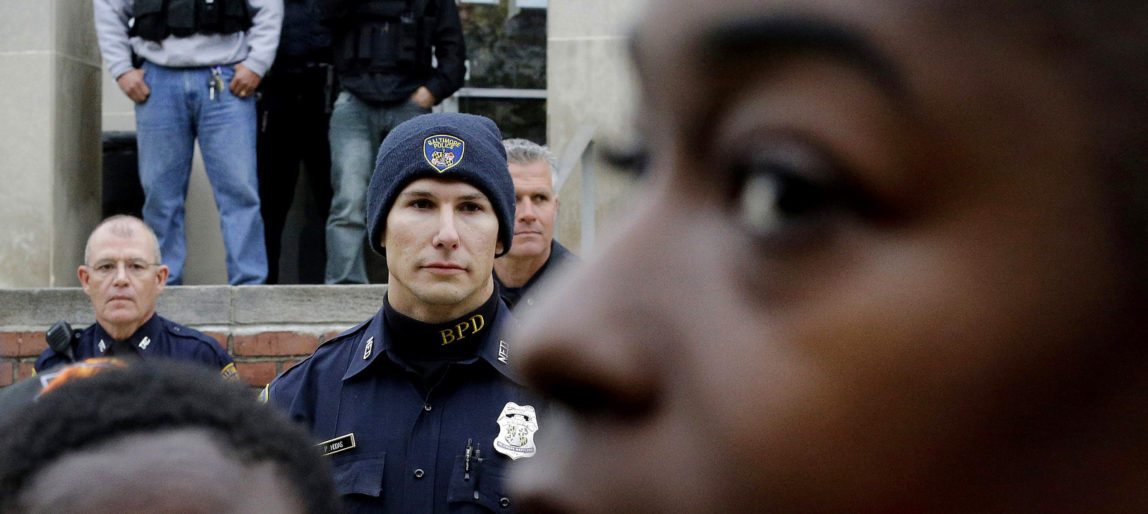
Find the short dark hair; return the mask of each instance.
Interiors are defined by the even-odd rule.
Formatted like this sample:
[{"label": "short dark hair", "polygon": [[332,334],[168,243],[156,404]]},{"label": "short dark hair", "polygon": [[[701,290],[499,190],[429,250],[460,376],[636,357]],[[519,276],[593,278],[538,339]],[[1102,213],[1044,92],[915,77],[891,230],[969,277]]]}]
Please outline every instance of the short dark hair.
[{"label": "short dark hair", "polygon": [[186,428],[201,428],[208,432],[227,455],[244,464],[272,463],[276,473],[295,494],[309,513],[341,512],[328,462],[323,460],[304,429],[290,422],[271,406],[259,403],[251,390],[239,384],[221,380],[216,374],[185,363],[140,361],[127,368],[107,370],[88,378],[77,379],[44,394],[18,417],[6,421],[0,429],[0,491],[4,492],[0,501],[0,512],[20,511],[19,492],[41,472],[62,456],[128,435],[153,433]]}]

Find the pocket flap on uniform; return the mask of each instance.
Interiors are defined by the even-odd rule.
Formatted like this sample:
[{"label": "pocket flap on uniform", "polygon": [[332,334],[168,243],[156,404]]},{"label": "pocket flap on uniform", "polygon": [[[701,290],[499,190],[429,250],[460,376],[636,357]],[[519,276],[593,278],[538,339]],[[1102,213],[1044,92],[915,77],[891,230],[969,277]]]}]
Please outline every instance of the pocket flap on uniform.
[{"label": "pocket flap on uniform", "polygon": [[[472,472],[468,480],[466,476],[464,456],[456,456],[450,486],[448,492],[448,502],[452,504],[463,503],[479,505],[492,512],[502,512],[510,508],[510,499],[505,491],[506,485],[506,471],[504,462],[505,458],[493,457],[485,459],[483,463],[472,465]],[[479,481],[478,488],[475,487],[475,480]]]},{"label": "pocket flap on uniform", "polygon": [[341,495],[360,494],[375,497],[380,497],[382,492],[384,465],[385,460],[383,456],[369,458],[365,458],[334,463],[334,480],[337,490]]}]

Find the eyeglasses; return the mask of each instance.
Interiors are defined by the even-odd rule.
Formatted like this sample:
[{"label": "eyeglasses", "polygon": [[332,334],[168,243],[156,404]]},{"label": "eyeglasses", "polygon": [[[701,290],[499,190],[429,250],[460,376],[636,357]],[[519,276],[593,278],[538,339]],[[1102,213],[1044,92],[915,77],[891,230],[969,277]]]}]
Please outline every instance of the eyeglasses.
[{"label": "eyeglasses", "polygon": [[120,267],[123,266],[127,274],[137,278],[145,277],[150,270],[151,267],[161,265],[157,263],[150,263],[142,259],[133,259],[128,261],[112,260],[105,260],[99,261],[88,267],[93,276],[101,279],[116,275]]}]

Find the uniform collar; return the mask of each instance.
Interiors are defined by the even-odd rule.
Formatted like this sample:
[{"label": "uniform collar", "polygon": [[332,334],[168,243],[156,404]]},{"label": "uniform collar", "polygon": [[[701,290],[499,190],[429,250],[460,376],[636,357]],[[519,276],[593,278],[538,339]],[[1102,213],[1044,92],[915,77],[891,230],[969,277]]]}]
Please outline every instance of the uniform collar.
[{"label": "uniform collar", "polygon": [[[505,334],[507,330],[516,326],[517,322],[503,301],[499,300],[498,314],[495,326],[483,334],[476,357],[461,363],[468,364],[481,360],[512,381],[521,385],[522,381],[510,364],[513,358],[513,349]],[[357,341],[346,372],[342,378],[346,380],[353,378],[369,368],[384,354],[388,354],[387,359],[392,360],[392,346],[384,319],[383,309],[382,308],[369,320]]]},{"label": "uniform collar", "polygon": [[551,253],[547,263],[554,262],[560,264],[573,255],[569,250],[562,245],[554,238],[551,245]]},{"label": "uniform collar", "polygon": [[[550,252],[547,259],[523,285],[513,289],[520,291],[525,291],[529,289],[551,268],[560,265],[572,255],[570,251],[560,244],[556,239],[551,239]],[[495,271],[494,276],[500,287],[507,288]]]},{"label": "uniform collar", "polygon": [[[140,352],[147,352],[151,346],[158,337],[163,325],[162,318],[154,312],[151,317],[130,336],[123,342],[125,342]],[[97,322],[96,327],[95,337],[98,347],[100,342],[104,342],[103,348],[100,348],[101,353],[105,353],[115,340],[103,327],[102,325]]]}]

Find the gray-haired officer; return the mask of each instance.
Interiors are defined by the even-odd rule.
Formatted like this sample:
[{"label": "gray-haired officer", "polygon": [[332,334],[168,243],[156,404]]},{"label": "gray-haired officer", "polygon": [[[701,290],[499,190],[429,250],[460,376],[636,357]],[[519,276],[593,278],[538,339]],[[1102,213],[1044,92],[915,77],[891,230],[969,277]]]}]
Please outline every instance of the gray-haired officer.
[{"label": "gray-haired officer", "polygon": [[79,332],[63,352],[48,347],[39,357],[33,367],[38,373],[69,362],[96,357],[141,358],[164,358],[202,363],[218,371],[226,379],[238,379],[235,364],[225,349],[212,338],[198,331],[161,317],[155,311],[156,298],[162,293],[169,274],[168,266],[162,264],[159,244],[153,231],[141,220],[132,216],[118,215],[107,218],[91,232],[85,248],[85,263],[77,269],[80,285],[92,302],[96,323]]},{"label": "gray-haired officer", "polygon": [[277,377],[265,391],[265,398],[308,426],[335,468],[336,484],[350,512],[502,512],[513,506],[502,480],[511,461],[535,456],[534,434],[545,426],[540,398],[523,388],[509,366],[514,356],[512,343],[502,336],[502,327],[513,321],[492,277],[493,260],[510,248],[513,234],[514,192],[498,128],[487,118],[460,114],[433,114],[418,117],[397,127],[382,143],[368,193],[368,222],[371,248],[387,257],[390,285],[382,307],[374,317],[320,346],[311,357]]},{"label": "gray-haired officer", "polygon": [[502,141],[508,156],[508,168],[514,184],[516,201],[514,235],[512,249],[495,261],[495,276],[502,298],[512,310],[520,302],[529,306],[534,304],[541,289],[534,287],[567,265],[580,261],[575,255],[554,239],[559,203],[555,188],[557,179],[556,160],[546,147],[525,139],[514,138]]}]

